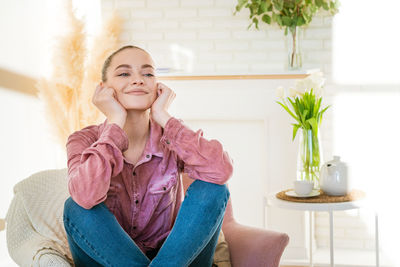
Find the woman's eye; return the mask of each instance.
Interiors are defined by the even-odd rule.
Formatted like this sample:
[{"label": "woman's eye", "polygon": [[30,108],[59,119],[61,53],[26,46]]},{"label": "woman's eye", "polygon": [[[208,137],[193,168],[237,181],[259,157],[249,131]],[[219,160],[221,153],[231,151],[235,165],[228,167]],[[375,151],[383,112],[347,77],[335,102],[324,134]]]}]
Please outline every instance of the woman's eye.
[{"label": "woman's eye", "polygon": [[150,77],[155,76],[153,74],[149,73],[147,74],[145,74],[145,76],[149,76]]},{"label": "woman's eye", "polygon": [[130,74],[126,73],[122,73],[117,76],[128,76]]}]

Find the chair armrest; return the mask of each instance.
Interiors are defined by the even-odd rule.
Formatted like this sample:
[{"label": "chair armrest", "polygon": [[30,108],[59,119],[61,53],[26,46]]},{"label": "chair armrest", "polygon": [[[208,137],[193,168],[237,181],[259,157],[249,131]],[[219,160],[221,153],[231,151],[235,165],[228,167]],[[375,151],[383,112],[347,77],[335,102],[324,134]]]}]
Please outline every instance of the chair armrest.
[{"label": "chair armrest", "polygon": [[278,267],[283,252],[289,241],[288,234],[242,225],[233,220],[226,224],[223,229],[228,245],[230,253],[232,265],[232,267],[253,266]]},{"label": "chair armrest", "polygon": [[[6,220],[7,224],[6,231],[6,238],[8,251],[11,258],[20,266],[65,266],[72,266],[72,262],[69,262],[65,255],[56,249],[53,249],[56,247],[53,241],[40,234],[35,230],[25,209],[20,195],[16,194],[12,200],[9,208],[7,212]],[[55,265],[50,265],[53,263],[58,263]]]}]

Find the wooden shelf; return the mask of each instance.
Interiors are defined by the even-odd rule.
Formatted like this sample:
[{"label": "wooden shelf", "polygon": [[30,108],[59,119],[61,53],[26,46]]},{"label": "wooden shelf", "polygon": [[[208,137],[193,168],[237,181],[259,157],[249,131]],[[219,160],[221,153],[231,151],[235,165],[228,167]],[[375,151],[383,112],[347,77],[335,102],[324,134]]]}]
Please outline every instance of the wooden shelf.
[{"label": "wooden shelf", "polygon": [[257,74],[253,75],[249,74],[251,75],[183,75],[169,76],[165,76],[159,75],[158,78],[160,80],[227,80],[250,79],[301,79],[306,77],[310,74]]},{"label": "wooden shelf", "polygon": [[[295,72],[291,73],[282,73],[260,74],[229,74],[209,75],[207,74],[203,75],[199,74],[195,75],[189,75],[185,73],[163,73],[157,74],[157,78],[162,81],[173,80],[179,81],[192,80],[236,80],[277,79],[301,79],[307,77],[309,74],[306,72]],[[35,87],[37,80],[34,78],[2,68],[0,68],[0,87],[10,90],[17,91],[29,95],[33,96],[37,96],[37,90]]]}]

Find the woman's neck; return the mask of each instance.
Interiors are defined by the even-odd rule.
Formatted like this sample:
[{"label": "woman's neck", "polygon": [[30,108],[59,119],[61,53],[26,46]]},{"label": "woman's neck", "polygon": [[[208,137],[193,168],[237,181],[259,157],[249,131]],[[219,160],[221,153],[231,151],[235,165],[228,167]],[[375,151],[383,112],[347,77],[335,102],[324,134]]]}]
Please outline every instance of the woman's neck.
[{"label": "woman's neck", "polygon": [[128,137],[129,143],[129,147],[132,148],[139,146],[139,147],[146,143],[147,139],[149,135],[150,125],[150,115],[148,110],[145,111],[129,110],[128,109],[126,121],[123,129]]}]

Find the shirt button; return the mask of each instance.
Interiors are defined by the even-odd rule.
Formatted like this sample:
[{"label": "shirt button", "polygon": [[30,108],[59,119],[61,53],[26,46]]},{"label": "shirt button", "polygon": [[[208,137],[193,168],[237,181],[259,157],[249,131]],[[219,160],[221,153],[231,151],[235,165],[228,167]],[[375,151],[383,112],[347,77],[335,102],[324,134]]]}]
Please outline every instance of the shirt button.
[{"label": "shirt button", "polygon": [[146,155],[146,158],[150,158],[150,155]]},{"label": "shirt button", "polygon": [[136,176],[136,172],[134,170],[133,175],[134,176]]},{"label": "shirt button", "polygon": [[136,229],[136,226],[133,226],[133,229]]},{"label": "shirt button", "polygon": [[139,200],[136,200],[135,203],[138,204],[139,202]]},{"label": "shirt button", "polygon": [[163,187],[163,190],[166,190],[166,187]]}]

